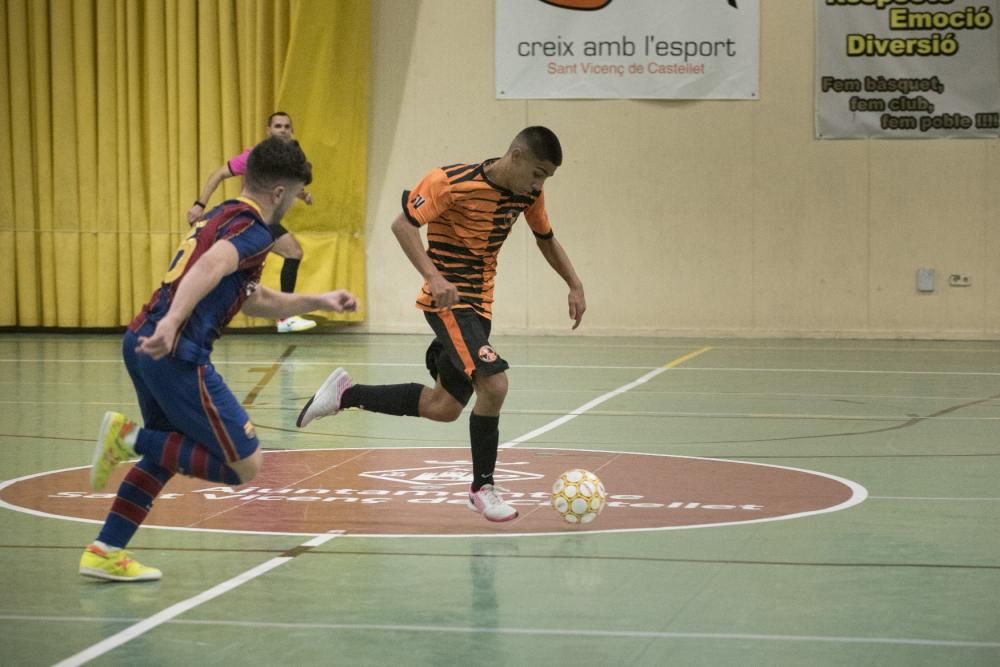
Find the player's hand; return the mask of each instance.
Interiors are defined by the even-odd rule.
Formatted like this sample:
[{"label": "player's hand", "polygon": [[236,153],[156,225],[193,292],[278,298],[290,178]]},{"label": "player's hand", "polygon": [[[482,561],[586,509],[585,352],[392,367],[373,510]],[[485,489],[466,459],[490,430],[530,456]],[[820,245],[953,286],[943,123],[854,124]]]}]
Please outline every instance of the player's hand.
[{"label": "player's hand", "polygon": [[428,284],[433,300],[435,307],[442,309],[447,309],[457,304],[459,299],[457,287],[439,274],[428,279]]},{"label": "player's hand", "polygon": [[138,338],[139,343],[135,349],[137,353],[149,355],[153,360],[158,360],[168,355],[172,350],[178,333],[175,325],[169,320],[165,318],[158,323],[152,335],[148,337],[142,336]]},{"label": "player's hand", "polygon": [[191,207],[187,213],[187,220],[189,225],[193,225],[201,217],[204,212],[204,208],[196,205]]},{"label": "player's hand", "polygon": [[356,311],[358,305],[356,297],[347,290],[336,290],[324,294],[322,298],[324,302],[324,310],[330,310],[336,312],[352,312]]},{"label": "player's hand", "polygon": [[583,315],[586,310],[586,303],[582,285],[581,287],[570,290],[568,298],[569,312],[569,317],[575,321],[572,327],[573,331],[580,325]]},{"label": "player's hand", "polygon": [[336,312],[352,312],[356,311],[358,304],[355,296],[346,290],[335,290],[324,294],[320,297],[321,301],[320,309]]}]

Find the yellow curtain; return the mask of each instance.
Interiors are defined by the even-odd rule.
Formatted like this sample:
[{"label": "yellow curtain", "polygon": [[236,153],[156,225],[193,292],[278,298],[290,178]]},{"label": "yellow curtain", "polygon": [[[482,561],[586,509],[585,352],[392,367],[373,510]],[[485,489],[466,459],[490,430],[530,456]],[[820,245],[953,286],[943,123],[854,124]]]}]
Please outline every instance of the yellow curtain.
[{"label": "yellow curtain", "polygon": [[[313,207],[297,204],[284,221],[305,249],[296,291],[320,291],[343,287],[364,298],[364,221],[369,43],[369,0],[0,0],[0,32],[7,46],[0,49],[0,89],[9,93],[0,102],[0,260],[7,279],[0,282],[0,326],[109,327],[126,325],[159,283],[177,245],[188,230],[185,215],[209,174],[234,155],[262,139],[267,116],[278,108],[291,114],[297,135],[314,166]],[[282,258],[269,256],[264,281],[277,289]],[[228,179],[213,198],[213,204],[239,192],[239,179]],[[330,318],[351,321],[363,320],[362,312]],[[241,316],[236,325],[264,324]]]}]

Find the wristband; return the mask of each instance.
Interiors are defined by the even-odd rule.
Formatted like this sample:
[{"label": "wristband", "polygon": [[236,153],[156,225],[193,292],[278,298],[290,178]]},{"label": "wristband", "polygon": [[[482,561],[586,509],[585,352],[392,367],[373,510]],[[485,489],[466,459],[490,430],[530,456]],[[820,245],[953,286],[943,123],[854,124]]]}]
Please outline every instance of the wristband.
[{"label": "wristband", "polygon": [[198,200],[196,200],[193,205],[195,206],[199,206],[204,209],[206,208],[206,204],[205,204]]}]

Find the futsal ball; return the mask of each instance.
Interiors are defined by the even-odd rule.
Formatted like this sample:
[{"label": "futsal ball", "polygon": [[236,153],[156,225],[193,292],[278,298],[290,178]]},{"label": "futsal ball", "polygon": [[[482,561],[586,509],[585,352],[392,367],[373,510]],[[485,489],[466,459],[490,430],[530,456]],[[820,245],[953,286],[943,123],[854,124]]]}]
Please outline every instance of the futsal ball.
[{"label": "futsal ball", "polygon": [[574,469],[562,473],[555,482],[552,489],[551,500],[552,505],[565,521],[572,524],[585,524],[593,521],[603,509],[606,503],[606,492],[602,482],[594,473],[581,469]]}]

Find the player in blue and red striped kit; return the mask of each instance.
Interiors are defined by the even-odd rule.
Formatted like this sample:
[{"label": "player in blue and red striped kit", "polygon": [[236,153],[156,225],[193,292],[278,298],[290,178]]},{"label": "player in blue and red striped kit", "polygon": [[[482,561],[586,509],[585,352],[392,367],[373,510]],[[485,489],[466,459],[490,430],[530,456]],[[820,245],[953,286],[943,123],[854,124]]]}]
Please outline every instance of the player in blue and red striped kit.
[{"label": "player in blue and red striped kit", "polygon": [[143,418],[142,428],[116,411],[106,413],[98,438],[90,480],[95,491],[104,487],[111,470],[122,461],[142,456],[125,477],[96,541],[86,548],[80,560],[80,574],[117,581],[159,580],[162,572],[134,561],[124,549],[150,511],[154,499],[176,473],[221,483],[238,484],[250,481],[263,463],[259,442],[248,415],[211,364],[210,353],[224,326],[240,311],[252,316],[280,318],[315,310],[347,311],[356,309],[355,297],[343,289],[315,295],[278,292],[258,284],[264,261],[274,242],[268,224],[277,224],[304,186],[311,182],[311,167],[297,144],[270,137],[252,150],[240,198],[222,203],[196,224],[179,248],[161,285],[129,326],[123,338],[123,358],[135,389]]}]

